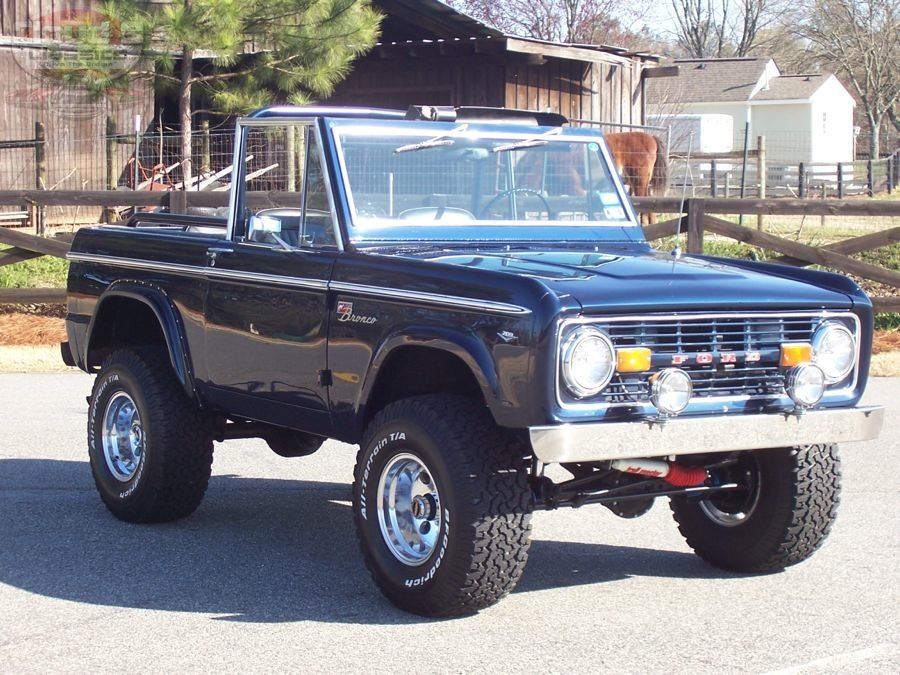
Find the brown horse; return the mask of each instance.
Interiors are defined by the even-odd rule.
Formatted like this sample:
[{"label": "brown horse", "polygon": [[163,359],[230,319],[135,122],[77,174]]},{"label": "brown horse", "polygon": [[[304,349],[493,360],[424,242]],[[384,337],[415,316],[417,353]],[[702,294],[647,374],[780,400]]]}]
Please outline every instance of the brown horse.
[{"label": "brown horse", "polygon": [[[651,189],[658,194],[664,194],[667,180],[667,168],[665,144],[651,134],[637,131],[633,132],[613,133],[603,134],[619,173],[625,183],[630,186],[632,196],[639,197],[650,196]],[[656,221],[655,212],[648,214],[650,224]],[[642,222],[645,214],[641,214]]]}]

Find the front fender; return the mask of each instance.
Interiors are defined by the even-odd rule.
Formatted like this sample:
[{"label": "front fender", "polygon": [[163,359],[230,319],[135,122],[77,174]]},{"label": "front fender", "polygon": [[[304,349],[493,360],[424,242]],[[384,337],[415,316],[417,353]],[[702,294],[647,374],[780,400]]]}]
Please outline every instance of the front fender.
[{"label": "front fender", "polygon": [[493,357],[487,344],[475,335],[443,327],[411,325],[396,329],[382,341],[375,351],[357,402],[357,411],[364,414],[366,404],[369,400],[382,368],[390,356],[396,349],[407,346],[415,346],[431,348],[447,352],[457,357],[466,365],[478,384],[486,402],[497,422],[502,424],[509,409]]},{"label": "front fender", "polygon": [[190,399],[197,399],[194,384],[194,379],[183,322],[178,311],[162,288],[137,281],[121,281],[112,284],[100,297],[88,327],[85,352],[85,364],[93,345],[98,318],[104,316],[104,304],[115,298],[122,298],[142,303],[152,311],[160,325],[172,367],[178,379]]}]

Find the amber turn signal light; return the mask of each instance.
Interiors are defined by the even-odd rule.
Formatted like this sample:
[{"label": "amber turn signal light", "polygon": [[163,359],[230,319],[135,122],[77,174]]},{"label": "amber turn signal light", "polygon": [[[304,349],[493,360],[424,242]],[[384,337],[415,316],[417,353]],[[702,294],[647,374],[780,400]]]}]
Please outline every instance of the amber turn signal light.
[{"label": "amber turn signal light", "polygon": [[650,349],[641,347],[639,348],[621,348],[616,350],[618,372],[642,372],[650,370],[652,353]]},{"label": "amber turn signal light", "polygon": [[812,360],[813,349],[811,343],[784,343],[781,345],[780,360],[780,365],[784,367],[790,367],[813,361]]}]

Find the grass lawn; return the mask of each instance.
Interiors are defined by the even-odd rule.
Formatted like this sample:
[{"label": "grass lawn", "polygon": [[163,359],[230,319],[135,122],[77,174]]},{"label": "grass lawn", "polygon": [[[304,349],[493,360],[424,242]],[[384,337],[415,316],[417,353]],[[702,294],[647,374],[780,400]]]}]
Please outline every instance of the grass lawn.
[{"label": "grass lawn", "polygon": [[[813,246],[820,246],[865,233],[851,226],[834,222],[837,218],[831,218],[823,227],[818,217],[810,217],[804,222],[798,217],[767,216],[765,231],[772,234]],[[48,256],[43,256],[31,260],[0,267],[0,288],[65,288],[68,264],[64,259]],[[704,253],[716,256],[765,260],[775,258],[778,254],[715,235],[708,235],[704,242]],[[854,255],[858,259],[887,269],[900,270],[900,243]],[[875,282],[856,279],[869,295],[895,295],[898,290]],[[876,327],[880,329],[900,329],[900,313],[876,315]],[[653,246],[659,250],[670,251],[675,247],[675,236],[653,241]],[[745,224],[755,226],[755,216],[745,218]],[[726,217],[736,223],[737,217]],[[0,251],[9,247],[0,245]],[[894,219],[900,225],[900,217]]]},{"label": "grass lawn", "polygon": [[[43,256],[38,258],[0,267],[0,288],[65,288],[68,269],[68,263],[65,259],[48,256]],[[10,247],[0,246],[0,252]]]},{"label": "grass lawn", "polygon": [[[805,222],[801,222],[802,217],[767,216],[764,232],[812,246],[822,246],[868,233],[850,225],[837,223],[837,217],[830,217],[825,225],[821,225],[819,217],[807,217]],[[735,258],[748,258],[764,261],[776,258],[781,254],[709,233],[704,239],[704,254]],[[900,243],[855,254],[850,257],[891,270],[900,270]],[[889,296],[898,294],[898,289],[879,283],[851,276],[871,296]],[[900,329],[900,313],[883,313],[876,315],[876,329]],[[675,247],[675,236],[657,240],[651,243],[657,250],[670,251]],[[756,221],[755,216],[745,217],[745,226],[755,227]],[[887,223],[885,227],[900,226],[900,218],[880,220],[894,220],[894,224]],[[737,216],[718,216],[737,223]],[[686,236],[682,234],[682,246],[686,245]],[[661,221],[673,216],[661,216]],[[815,265],[814,269],[825,269]]]}]

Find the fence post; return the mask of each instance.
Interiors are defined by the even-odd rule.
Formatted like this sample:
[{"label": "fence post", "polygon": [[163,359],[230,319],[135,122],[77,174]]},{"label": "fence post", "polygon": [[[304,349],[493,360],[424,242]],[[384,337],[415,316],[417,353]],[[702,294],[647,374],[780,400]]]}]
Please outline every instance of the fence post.
[{"label": "fence post", "polygon": [[[758,197],[765,200],[767,191],[767,176],[766,153],[766,139],[764,135],[759,135],[757,139],[757,176],[759,187],[759,192]],[[761,232],[764,228],[764,214],[757,214],[757,229]]]},{"label": "fence post", "polygon": [[840,162],[837,165],[837,191],[839,200],[844,198],[844,164]]},{"label": "fence post", "polygon": [[887,157],[886,173],[887,187],[887,191],[889,195],[893,192],[894,186],[894,166],[896,159],[895,153]]},{"label": "fence post", "polygon": [[[201,164],[200,171],[207,174],[211,173],[210,131],[209,121],[204,119],[201,123]],[[198,180],[197,184],[199,190],[200,181]]]},{"label": "fence post", "polygon": [[867,179],[866,177],[867,185],[867,195],[870,197],[874,196],[873,163],[871,158],[867,160],[866,167]]},{"label": "fence post", "polygon": [[182,189],[183,190],[172,190],[168,192],[169,202],[169,212],[173,214],[183,214],[187,213],[187,191]]},{"label": "fence post", "polygon": [[287,184],[287,191],[293,192],[297,190],[296,179],[297,181],[296,153],[297,149],[295,127],[288,125],[287,130],[286,144],[287,148],[287,162],[286,172],[288,181]]},{"label": "fence post", "polygon": [[898,150],[895,155],[895,161],[894,165],[895,171],[895,176],[894,183],[896,188],[900,183],[900,150]]},{"label": "fence post", "polygon": [[[106,121],[105,146],[106,171],[105,182],[107,190],[114,190],[117,188],[118,178],[115,174],[117,144],[116,135],[116,126],[114,118],[107,116]],[[115,213],[114,209],[107,207],[103,207],[103,222],[110,223],[114,221]]]},{"label": "fence post", "polygon": [[704,207],[704,200],[692,198],[685,200],[687,216],[687,253],[702,254],[703,250],[704,226],[703,227]]},{"label": "fence post", "polygon": [[900,184],[900,149],[894,154],[894,167],[895,175],[893,183],[895,188]]},{"label": "fence post", "polygon": [[801,199],[806,197],[806,173],[805,164],[802,162],[800,162],[798,168],[798,194]]},{"label": "fence post", "polygon": [[715,198],[717,195],[717,163],[716,159],[712,159],[710,165],[711,169],[710,178],[710,193],[712,198]]},{"label": "fence post", "polygon": [[[46,140],[44,124],[39,121],[35,123],[35,144],[34,148],[35,162],[35,189],[39,190],[43,190],[47,189],[46,155]],[[33,212],[34,218],[33,223],[35,227],[35,233],[40,236],[44,234],[45,226],[45,207],[41,206],[36,206]]]}]

